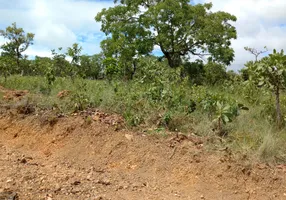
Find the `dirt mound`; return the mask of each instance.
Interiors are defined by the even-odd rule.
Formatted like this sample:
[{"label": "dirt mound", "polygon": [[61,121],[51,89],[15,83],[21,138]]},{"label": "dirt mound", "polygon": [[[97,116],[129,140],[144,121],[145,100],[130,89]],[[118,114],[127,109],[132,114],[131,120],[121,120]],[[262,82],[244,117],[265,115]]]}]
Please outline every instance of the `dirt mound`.
[{"label": "dirt mound", "polygon": [[70,95],[71,91],[67,90],[62,90],[64,91],[60,91],[57,95],[58,98],[61,99],[62,99]]},{"label": "dirt mound", "polygon": [[98,121],[112,126],[123,126],[124,124],[124,120],[122,116],[115,114],[110,114],[102,112],[98,110],[92,114],[92,118],[94,121]]},{"label": "dirt mound", "polygon": [[0,188],[4,191],[16,192],[20,200],[53,200],[57,199],[62,200],[105,200],[109,199],[120,200],[147,200],[168,200],[181,199],[185,200],[208,199],[212,200],[221,199],[257,199],[261,200],[268,199],[286,199],[285,166],[271,167],[265,164],[247,165],[241,159],[241,164],[235,160],[230,152],[226,149],[219,154],[210,154],[204,148],[203,141],[196,138],[180,135],[165,138],[131,132],[127,130],[116,131],[103,121],[97,119],[87,126],[84,118],[77,116],[66,118],[60,118],[55,125],[41,125],[35,116],[30,116],[23,119],[0,117]]},{"label": "dirt mound", "polygon": [[7,89],[0,85],[0,93],[1,91],[4,95],[3,94],[3,99],[8,100],[12,100],[16,101],[20,100],[30,92],[27,90],[13,90]]}]

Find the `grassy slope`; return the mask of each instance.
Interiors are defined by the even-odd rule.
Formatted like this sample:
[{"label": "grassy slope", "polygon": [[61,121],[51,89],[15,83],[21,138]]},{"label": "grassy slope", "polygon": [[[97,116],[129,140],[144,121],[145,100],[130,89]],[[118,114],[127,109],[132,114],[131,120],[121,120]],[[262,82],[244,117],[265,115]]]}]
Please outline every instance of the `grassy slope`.
[{"label": "grassy slope", "polygon": [[[185,84],[172,84],[159,88],[151,84],[141,84],[137,82],[115,82],[109,83],[105,81],[77,80],[74,83],[70,80],[66,78],[58,78],[48,92],[44,78],[40,77],[29,77],[11,76],[5,83],[3,79],[0,84],[7,88],[14,89],[23,89],[31,91],[29,97],[30,101],[35,103],[38,107],[50,109],[56,107],[59,112],[69,113],[73,111],[78,104],[95,107],[108,112],[115,112],[123,115],[127,122],[130,126],[151,127],[161,128],[160,130],[168,129],[172,131],[180,131],[186,133],[192,132],[196,134],[209,137],[209,147],[214,148],[229,147],[234,150],[242,153],[248,155],[268,161],[283,161],[286,151],[285,143],[286,141],[286,132],[284,129],[280,131],[275,130],[273,123],[267,119],[271,112],[271,106],[265,103],[267,98],[262,94],[252,92],[252,98],[262,103],[251,104],[249,100],[242,95],[242,93],[247,93],[246,89],[238,89],[240,86],[204,88],[206,87],[192,87]],[[202,90],[207,90],[236,100],[247,105],[251,109],[248,111],[242,111],[238,117],[231,123],[224,127],[228,132],[228,136],[223,138],[223,142],[217,142],[217,137],[212,130],[214,125],[212,118],[199,107],[195,111],[187,115],[191,99],[198,99]],[[63,90],[68,90],[72,91],[72,95],[62,100],[57,98],[57,93]],[[158,92],[161,88],[165,92],[161,92],[158,98]],[[285,97],[283,97],[281,102],[285,101]]]}]

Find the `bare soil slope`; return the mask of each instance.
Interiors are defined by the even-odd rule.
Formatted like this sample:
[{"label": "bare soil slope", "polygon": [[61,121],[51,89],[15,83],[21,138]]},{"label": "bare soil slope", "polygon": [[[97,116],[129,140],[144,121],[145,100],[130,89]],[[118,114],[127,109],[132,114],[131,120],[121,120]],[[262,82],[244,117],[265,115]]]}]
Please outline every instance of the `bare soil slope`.
[{"label": "bare soil slope", "polygon": [[116,200],[174,200],[178,199],[187,200],[205,199],[214,200],[229,199],[236,200],[255,199],[259,200],[278,199],[286,199],[286,179],[284,166],[269,166],[262,164],[247,166],[244,161],[238,161],[234,159],[230,152],[226,151],[219,153],[208,153],[202,145],[190,138],[182,136],[165,138],[145,135],[141,133],[133,133],[126,130],[115,131],[113,127],[96,120],[89,125],[79,116],[60,118],[56,125],[42,124],[35,115],[23,118],[4,116],[0,117],[0,195],[9,192],[16,192],[20,200],[38,200],[42,199],[53,200],[105,200],[109,199]]}]

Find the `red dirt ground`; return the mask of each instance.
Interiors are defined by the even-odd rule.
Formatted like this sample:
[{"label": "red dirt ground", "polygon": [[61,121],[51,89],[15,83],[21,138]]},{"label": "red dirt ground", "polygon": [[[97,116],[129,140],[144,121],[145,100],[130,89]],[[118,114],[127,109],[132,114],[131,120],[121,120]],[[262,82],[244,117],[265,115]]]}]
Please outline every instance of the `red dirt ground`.
[{"label": "red dirt ground", "polygon": [[243,160],[238,161],[227,151],[208,153],[202,145],[196,145],[193,139],[181,136],[165,138],[147,135],[123,130],[115,131],[113,127],[99,120],[93,121],[90,125],[80,116],[60,118],[55,125],[41,123],[38,116],[30,116],[21,118],[17,116],[1,115],[0,120],[0,194],[9,191],[16,192],[21,200],[109,200],[174,200],[178,199],[187,200],[205,199],[210,200],[243,200],[248,199],[255,200],[286,199],[286,179],[284,166],[272,167],[264,164],[246,165]]},{"label": "red dirt ground", "polygon": [[23,97],[29,93],[28,90],[13,90],[7,89],[3,87],[0,84],[0,92],[4,94],[3,97],[3,99],[8,100],[19,100],[23,98],[21,97]]}]

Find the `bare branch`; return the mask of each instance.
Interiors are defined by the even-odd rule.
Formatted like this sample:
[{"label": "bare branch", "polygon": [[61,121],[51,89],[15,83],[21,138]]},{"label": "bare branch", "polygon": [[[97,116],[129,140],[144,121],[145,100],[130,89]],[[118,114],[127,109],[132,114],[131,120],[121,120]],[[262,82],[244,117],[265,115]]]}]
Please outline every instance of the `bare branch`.
[{"label": "bare branch", "polygon": [[259,61],[258,60],[259,55],[264,53],[268,52],[268,50],[266,46],[263,48],[266,50],[256,50],[258,49],[248,47],[244,47],[245,50],[249,52],[255,56],[255,61]]}]

